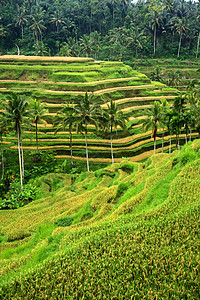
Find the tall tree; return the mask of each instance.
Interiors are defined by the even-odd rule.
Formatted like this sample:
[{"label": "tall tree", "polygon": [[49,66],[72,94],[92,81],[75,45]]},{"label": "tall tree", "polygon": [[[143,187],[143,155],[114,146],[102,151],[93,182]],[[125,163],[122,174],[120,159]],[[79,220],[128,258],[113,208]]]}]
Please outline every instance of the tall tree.
[{"label": "tall tree", "polygon": [[146,118],[141,120],[140,122],[143,124],[143,130],[147,131],[151,128],[152,129],[152,133],[151,137],[153,137],[154,141],[154,155],[156,151],[156,140],[158,128],[161,127],[162,121],[162,114],[160,102],[156,101],[155,101],[151,109],[149,109],[144,112],[146,116]]},{"label": "tall tree", "polygon": [[38,125],[39,123],[46,124],[45,116],[47,115],[48,111],[48,109],[45,109],[43,104],[38,100],[34,99],[36,100],[31,101],[30,104],[30,112],[29,110],[30,117],[32,121],[35,126],[36,140],[36,150],[38,153]]},{"label": "tall tree", "polygon": [[156,49],[156,45],[157,33],[158,29],[161,25],[162,24],[161,13],[162,10],[161,7],[157,5],[154,5],[149,7],[150,12],[146,14],[146,18],[150,19],[149,20],[149,25],[151,29],[153,32],[153,51],[155,55]]},{"label": "tall tree", "polygon": [[17,7],[17,11],[15,23],[15,26],[17,26],[21,27],[21,35],[23,41],[24,31],[24,27],[28,22],[28,20],[25,6],[19,7],[18,5]]},{"label": "tall tree", "polygon": [[35,9],[35,11],[31,17],[31,22],[30,29],[32,30],[36,40],[37,45],[40,39],[41,41],[42,39],[42,31],[46,29],[46,27],[44,25],[44,15],[45,11],[43,10],[42,10],[40,6],[37,6]]},{"label": "tall tree", "polygon": [[183,18],[175,17],[173,23],[174,21],[174,26],[176,29],[176,31],[179,35],[179,41],[178,52],[177,56],[179,59],[180,54],[182,39],[183,34],[188,30],[189,30],[188,20],[184,17]]},{"label": "tall tree", "polygon": [[51,16],[51,20],[50,22],[56,25],[57,33],[59,32],[59,28],[60,24],[61,26],[66,24],[66,23],[61,10],[57,9],[56,9],[54,13]]},{"label": "tall tree", "polygon": [[100,106],[100,102],[99,102],[93,98],[93,94],[88,95],[87,91],[84,96],[81,100],[76,101],[75,112],[77,116],[77,131],[80,132],[84,132],[85,136],[86,153],[87,167],[88,172],[89,171],[89,167],[88,146],[87,137],[88,129],[88,125],[90,124],[94,125],[97,130],[99,126],[98,123],[99,117],[100,119],[102,115],[102,111]]},{"label": "tall tree", "polygon": [[111,150],[112,165],[114,163],[113,146],[112,140],[113,138],[113,130],[115,129],[117,133],[117,128],[118,126],[125,130],[126,128],[126,121],[128,121],[128,117],[124,115],[122,111],[119,111],[119,106],[118,108],[117,104],[113,101],[111,99],[109,104],[107,104],[107,110],[105,110],[104,115],[105,120],[104,123],[106,127],[110,129]]},{"label": "tall tree", "polygon": [[18,141],[18,148],[19,162],[20,176],[21,190],[23,190],[23,181],[22,176],[23,178],[22,169],[22,165],[23,165],[21,153],[21,145],[20,147],[21,141],[21,129],[22,123],[26,117],[27,117],[29,112],[27,110],[28,106],[28,102],[26,96],[24,95],[18,95],[13,93],[8,99],[8,103],[4,105],[4,109],[3,116],[7,123],[12,125],[16,133]]},{"label": "tall tree", "polygon": [[66,130],[67,125],[69,129],[70,150],[71,162],[72,166],[73,164],[72,142],[72,129],[75,124],[76,124],[77,120],[76,115],[74,109],[74,107],[69,105],[70,104],[66,104],[57,114],[56,118],[55,119],[54,125],[56,128],[55,133],[56,133],[60,130]]}]

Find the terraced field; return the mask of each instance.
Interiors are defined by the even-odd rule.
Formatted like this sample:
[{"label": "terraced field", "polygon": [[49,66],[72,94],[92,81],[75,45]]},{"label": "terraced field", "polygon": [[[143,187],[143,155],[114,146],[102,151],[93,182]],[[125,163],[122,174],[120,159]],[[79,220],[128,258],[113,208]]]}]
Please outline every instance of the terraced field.
[{"label": "terraced field", "polygon": [[140,72],[145,74],[149,77],[151,73],[155,70],[156,67],[160,67],[161,73],[164,78],[168,76],[171,71],[176,72],[176,71],[180,72],[180,79],[181,79],[180,83],[177,87],[178,89],[182,91],[186,91],[186,88],[192,80],[196,80],[196,83],[199,88],[200,72],[200,59],[187,60],[167,59],[155,59],[141,60],[139,59],[134,61],[134,65],[136,69]]},{"label": "terraced field", "polygon": [[[151,108],[152,102],[165,98],[170,102],[178,95],[178,91],[158,82],[153,82],[145,75],[136,71],[120,62],[109,62],[95,61],[89,58],[62,58],[11,56],[0,56],[0,91],[2,95],[7,95],[13,92],[26,94],[34,98],[42,101],[49,110],[47,126],[39,125],[39,149],[44,150],[54,150],[55,157],[58,159],[64,159],[69,157],[70,153],[68,132],[61,132],[55,136],[52,120],[64,103],[71,103],[76,98],[84,97],[85,92],[92,93],[94,98],[102,101],[102,107],[107,108],[107,102],[111,99],[116,101],[120,108],[130,119],[127,125],[129,130],[125,132],[119,129],[113,140],[114,156],[118,162],[122,157],[133,157],[134,161],[140,161],[147,157],[152,153],[153,145],[153,140],[150,132],[143,133],[139,120],[144,117],[144,108]],[[111,162],[110,147],[110,134],[101,132],[97,134],[94,127],[90,126],[88,135],[89,157],[92,162],[98,162],[107,163]],[[75,127],[73,130],[73,154],[75,160],[84,160],[85,141],[83,136],[75,133]],[[35,149],[35,136],[34,127],[33,123],[30,127],[24,126],[23,140],[23,144],[25,151],[30,151]],[[17,149],[16,140],[13,135],[9,135],[3,138],[5,143],[10,143],[11,149]],[[158,136],[157,152],[161,152],[161,132]],[[165,138],[165,151],[167,151],[169,138],[166,131]],[[184,135],[181,135],[182,141],[184,143]]]},{"label": "terraced field", "polygon": [[138,163],[125,160],[120,163],[111,165],[93,172],[83,172],[79,174],[69,174],[51,173],[35,179],[38,194],[37,199],[25,206],[14,210],[0,210],[0,299],[95,299],[150,299],[187,299],[196,300],[200,298],[200,176],[200,140],[196,140],[171,154],[162,153],[151,156],[145,163]]}]

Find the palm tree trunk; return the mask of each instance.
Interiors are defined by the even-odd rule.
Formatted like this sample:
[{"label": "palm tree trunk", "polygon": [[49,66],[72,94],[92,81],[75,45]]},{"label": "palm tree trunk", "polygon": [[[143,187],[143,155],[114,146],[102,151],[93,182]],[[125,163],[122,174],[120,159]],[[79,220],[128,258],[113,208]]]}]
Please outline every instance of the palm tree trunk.
[{"label": "palm tree trunk", "polygon": [[24,161],[23,152],[22,139],[21,142],[21,153],[22,167],[22,175],[24,179]]},{"label": "palm tree trunk", "polygon": [[181,45],[182,36],[182,32],[180,35],[179,45],[178,50],[178,57],[179,59]]},{"label": "palm tree trunk", "polygon": [[21,28],[22,32],[22,42],[23,40],[23,30],[24,32],[23,28],[23,24]]},{"label": "palm tree trunk", "polygon": [[37,119],[36,122],[36,152],[38,152],[38,128]]},{"label": "palm tree trunk", "polygon": [[155,23],[154,36],[154,53],[155,55],[156,47],[156,25]]},{"label": "palm tree trunk", "polygon": [[185,133],[185,141],[187,145],[187,133]]},{"label": "palm tree trunk", "polygon": [[178,141],[178,150],[180,150],[180,144],[179,137],[179,133],[177,137]]},{"label": "palm tree trunk", "polygon": [[111,125],[111,152],[112,164],[114,164],[114,158],[113,151],[112,138],[112,123]]},{"label": "palm tree trunk", "polygon": [[170,134],[170,140],[169,149],[169,153],[171,153],[171,132]]},{"label": "palm tree trunk", "polygon": [[4,176],[4,154],[3,156],[4,150],[3,149],[1,150],[2,154],[2,173],[1,180],[3,180]]},{"label": "palm tree trunk", "polygon": [[87,128],[86,126],[85,134],[85,138],[86,150],[86,154],[87,166],[87,170],[89,173],[89,163],[88,152],[87,139]]},{"label": "palm tree trunk", "polygon": [[23,191],[23,187],[22,174],[22,162],[21,158],[20,145],[20,137],[19,128],[19,124],[17,127],[18,144],[18,148],[19,160],[20,176],[21,190],[22,191]]},{"label": "palm tree trunk", "polygon": [[18,45],[16,44],[17,49],[18,53],[19,56],[20,54],[20,50]]},{"label": "palm tree trunk", "polygon": [[71,162],[72,166],[73,165],[72,152],[72,134],[71,130],[72,130],[70,125],[69,130],[70,144],[70,148]]},{"label": "palm tree trunk", "polygon": [[163,128],[162,139],[162,154],[164,151],[164,130]]},{"label": "palm tree trunk", "polygon": [[2,141],[2,132],[1,135],[1,148],[2,158],[1,162],[2,166],[2,174],[1,181],[3,179],[4,175],[4,158],[3,154]]},{"label": "palm tree trunk", "polygon": [[154,139],[154,155],[156,152],[156,136]]},{"label": "palm tree trunk", "polygon": [[198,55],[199,48],[200,36],[200,31],[199,33],[197,43],[196,57],[197,59]]}]

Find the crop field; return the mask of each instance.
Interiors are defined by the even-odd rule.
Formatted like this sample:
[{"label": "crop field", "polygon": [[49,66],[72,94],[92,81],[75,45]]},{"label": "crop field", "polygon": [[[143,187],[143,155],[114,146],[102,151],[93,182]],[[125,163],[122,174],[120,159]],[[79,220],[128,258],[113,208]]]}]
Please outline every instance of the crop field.
[{"label": "crop field", "polygon": [[83,172],[79,174],[71,174],[51,173],[36,179],[34,183],[37,187],[37,199],[25,206],[14,210],[0,210],[0,299],[136,299],[189,299],[196,300],[200,298],[200,140],[196,140],[187,144],[179,151],[175,151],[171,154],[161,153],[151,156],[143,163],[123,158],[121,162],[107,166],[94,172]]},{"label": "crop field", "polygon": [[[127,125],[128,130],[124,131],[119,128],[113,137],[114,153],[114,157],[118,160],[123,157],[130,158],[134,157],[134,161],[139,161],[152,152],[153,146],[153,139],[150,132],[143,132],[140,120],[145,117],[145,109],[151,108],[152,102],[167,99],[170,103],[176,98],[179,93],[177,89],[168,87],[164,84],[155,81],[151,81],[144,73],[148,74],[149,66],[143,65],[138,61],[138,69],[141,69],[141,73],[120,62],[111,62],[95,61],[89,58],[55,57],[0,56],[0,89],[2,101],[5,101],[6,96],[13,92],[22,94],[26,94],[34,99],[40,100],[49,111],[47,115],[47,125],[39,124],[39,150],[53,150],[56,158],[62,160],[69,157],[70,153],[68,127],[65,133],[54,135],[55,129],[53,125],[53,119],[66,102],[72,105],[75,98],[79,99],[85,95],[85,92],[93,93],[94,99],[102,101],[102,107],[106,109],[108,101],[114,100],[119,107],[129,118]],[[110,132],[96,132],[94,126],[89,126],[88,131],[88,137],[89,157],[93,163],[98,162],[107,163],[111,162],[110,145]],[[25,152],[36,150],[35,140],[34,123],[28,126],[24,124],[22,137]],[[76,128],[73,128],[72,145],[75,159],[80,161],[84,159],[83,151],[85,148],[84,136],[76,133]],[[8,134],[3,139],[4,143],[10,143],[11,149],[17,149],[17,141],[14,136]],[[161,137],[162,132],[158,132],[157,147],[157,152],[162,152],[162,143]],[[165,128],[164,148],[167,153],[169,144],[169,134]],[[185,136],[180,134],[181,144],[184,144]],[[195,138],[198,134],[193,134],[191,138]],[[171,143],[175,144],[175,135]]]}]

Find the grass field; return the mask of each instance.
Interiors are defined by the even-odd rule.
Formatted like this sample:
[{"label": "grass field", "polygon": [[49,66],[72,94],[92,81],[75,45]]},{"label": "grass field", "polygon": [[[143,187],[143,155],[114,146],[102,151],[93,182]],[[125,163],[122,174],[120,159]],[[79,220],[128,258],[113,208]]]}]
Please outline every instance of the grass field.
[{"label": "grass field", "polygon": [[200,163],[200,141],[196,140],[171,154],[161,153],[149,157],[145,163],[137,163],[128,159],[123,159],[119,162],[94,172],[85,172],[71,175],[57,173],[45,175],[35,179],[38,193],[37,200],[21,208],[14,210],[0,210],[0,299],[153,299],[190,299],[195,300],[200,298]]}]

